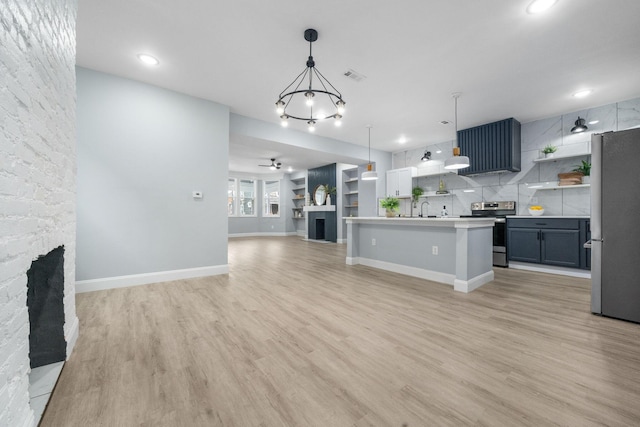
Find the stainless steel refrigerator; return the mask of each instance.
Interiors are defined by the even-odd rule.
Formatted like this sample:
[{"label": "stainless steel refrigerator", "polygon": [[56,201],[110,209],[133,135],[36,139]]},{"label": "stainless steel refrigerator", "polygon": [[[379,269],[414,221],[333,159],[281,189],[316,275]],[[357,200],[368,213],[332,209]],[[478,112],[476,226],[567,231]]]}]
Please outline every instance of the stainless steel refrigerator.
[{"label": "stainless steel refrigerator", "polygon": [[606,316],[640,323],[640,128],[623,131],[592,135],[591,204],[591,263],[592,289],[591,312]]}]

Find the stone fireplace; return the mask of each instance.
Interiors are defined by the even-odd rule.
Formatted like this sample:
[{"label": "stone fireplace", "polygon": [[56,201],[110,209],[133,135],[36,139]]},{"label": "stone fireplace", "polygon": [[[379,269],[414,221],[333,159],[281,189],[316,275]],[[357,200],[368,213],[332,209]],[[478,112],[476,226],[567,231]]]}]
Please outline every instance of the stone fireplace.
[{"label": "stone fireplace", "polygon": [[31,324],[27,303],[28,273],[34,260],[64,247],[64,263],[53,268],[62,282],[56,286],[57,349],[60,353],[64,346],[64,358],[70,355],[78,335],[78,321],[75,308],[76,158],[75,24],[77,7],[77,0],[64,0],[37,3],[9,0],[4,2],[0,22],[2,28],[0,60],[4,90],[0,92],[0,222],[0,264],[0,355],[0,425],[33,426],[36,422],[29,398],[30,348],[29,339]]}]

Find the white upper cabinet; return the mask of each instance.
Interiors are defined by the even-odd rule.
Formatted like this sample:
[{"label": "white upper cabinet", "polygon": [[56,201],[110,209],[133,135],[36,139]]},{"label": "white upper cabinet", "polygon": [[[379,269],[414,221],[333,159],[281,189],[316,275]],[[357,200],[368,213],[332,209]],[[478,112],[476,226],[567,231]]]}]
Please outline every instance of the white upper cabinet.
[{"label": "white upper cabinet", "polygon": [[411,197],[412,191],[412,177],[417,174],[416,168],[410,167],[409,168],[405,168],[390,170],[386,172],[386,195],[394,197]]}]

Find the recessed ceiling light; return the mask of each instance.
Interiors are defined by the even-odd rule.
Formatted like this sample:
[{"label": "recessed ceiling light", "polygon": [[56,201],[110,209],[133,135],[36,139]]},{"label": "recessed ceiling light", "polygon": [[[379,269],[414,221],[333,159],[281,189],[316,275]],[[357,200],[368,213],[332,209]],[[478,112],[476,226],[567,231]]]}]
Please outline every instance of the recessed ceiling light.
[{"label": "recessed ceiling light", "polygon": [[399,144],[404,144],[408,141],[407,140],[405,136],[401,136],[398,141]]},{"label": "recessed ceiling light", "polygon": [[463,190],[464,193],[472,193],[476,191],[472,189],[466,189],[468,190]]},{"label": "recessed ceiling light", "polygon": [[148,65],[158,65],[159,63],[158,59],[148,54],[138,54],[138,59],[144,63]]},{"label": "recessed ceiling light", "polygon": [[583,90],[581,90],[573,94],[573,97],[578,98],[583,98],[591,94],[593,90],[587,89]]},{"label": "recessed ceiling light", "polygon": [[438,154],[442,153],[442,150],[436,150],[437,155]]},{"label": "recessed ceiling light", "polygon": [[555,4],[557,0],[533,0],[527,8],[527,13],[532,14],[536,14],[541,13],[549,9]]},{"label": "recessed ceiling light", "polygon": [[593,125],[599,123],[599,120],[591,120],[593,121],[589,121],[588,124]]}]

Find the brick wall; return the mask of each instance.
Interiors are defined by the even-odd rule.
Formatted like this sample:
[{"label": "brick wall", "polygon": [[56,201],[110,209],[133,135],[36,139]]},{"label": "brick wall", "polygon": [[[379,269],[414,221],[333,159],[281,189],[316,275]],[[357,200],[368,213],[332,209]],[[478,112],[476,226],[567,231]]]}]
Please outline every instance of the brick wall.
[{"label": "brick wall", "polygon": [[77,8],[77,0],[2,0],[0,11],[0,320],[0,426],[32,426],[34,421],[28,397],[29,349],[29,326],[26,302],[27,279],[26,272],[35,258],[61,245],[65,245],[65,335],[69,354],[77,336],[77,318],[75,312],[75,187],[76,165],[75,130],[75,24]]}]

